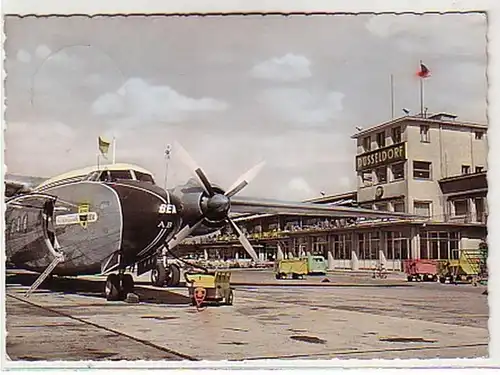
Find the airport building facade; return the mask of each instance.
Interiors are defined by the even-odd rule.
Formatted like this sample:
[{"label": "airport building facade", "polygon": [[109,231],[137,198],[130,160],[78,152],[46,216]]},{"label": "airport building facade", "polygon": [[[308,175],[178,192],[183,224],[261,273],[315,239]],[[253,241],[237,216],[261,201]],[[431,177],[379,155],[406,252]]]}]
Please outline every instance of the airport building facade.
[{"label": "airport building facade", "polygon": [[[357,175],[357,190],[346,193],[315,198],[308,201],[318,204],[339,204],[378,210],[413,213],[425,216],[429,220],[334,220],[330,219],[279,215],[255,215],[236,218],[263,260],[273,258],[279,246],[284,253],[294,256],[304,253],[321,254],[327,257],[329,252],[333,255],[335,268],[346,269],[371,269],[383,263],[388,270],[402,270],[404,259],[458,259],[460,249],[476,249],[487,236],[487,180],[486,175],[488,150],[486,125],[459,121],[456,116],[440,113],[428,117],[416,116],[406,116],[373,126],[359,132],[352,137],[356,142],[355,168]],[[232,233],[228,232],[215,237],[200,240],[190,245],[205,250],[209,257],[228,258],[243,258],[247,256]]]}]

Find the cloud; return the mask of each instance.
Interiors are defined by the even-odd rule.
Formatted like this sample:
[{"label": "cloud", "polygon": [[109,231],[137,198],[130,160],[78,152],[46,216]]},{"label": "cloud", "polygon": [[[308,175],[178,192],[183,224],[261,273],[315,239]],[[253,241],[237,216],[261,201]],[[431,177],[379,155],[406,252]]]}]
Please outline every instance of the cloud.
[{"label": "cloud", "polygon": [[67,125],[61,122],[47,122],[39,121],[35,123],[17,122],[12,122],[8,123],[5,131],[6,157],[6,161],[10,170],[35,176],[47,176],[58,173],[64,170],[72,169],[78,161],[79,157],[83,156],[82,150],[77,147],[79,140],[73,129]]},{"label": "cloud", "polygon": [[220,100],[209,98],[194,99],[183,95],[168,86],[154,86],[139,78],[131,78],[115,92],[106,93],[98,97],[92,105],[92,110],[93,114],[103,116],[117,116],[130,117],[143,120],[154,120],[166,122],[178,122],[184,120],[189,112],[197,112],[222,111],[228,109],[228,104]]},{"label": "cloud", "polygon": [[289,53],[280,58],[273,58],[263,62],[253,67],[252,72],[253,77],[261,79],[264,79],[280,81],[296,81],[311,77],[310,62],[306,57]]},{"label": "cloud", "polygon": [[50,55],[52,52],[50,48],[45,45],[41,44],[43,45],[40,45],[36,48],[35,53],[38,58],[43,60],[50,56]]},{"label": "cloud", "polygon": [[347,176],[341,176],[338,181],[340,186],[343,188],[350,189],[354,187],[353,178],[351,178]]},{"label": "cloud", "polygon": [[31,54],[23,49],[20,49],[17,53],[16,57],[18,61],[22,62],[23,63],[29,63],[31,60]]},{"label": "cloud", "polygon": [[302,123],[320,123],[329,121],[338,118],[343,109],[343,100],[345,95],[343,93],[334,91],[324,92],[312,92],[308,90],[295,88],[275,88],[264,90],[258,100],[261,104],[267,107],[277,116],[284,121]]},{"label": "cloud", "polygon": [[428,15],[424,16],[412,15],[378,15],[370,17],[365,25],[366,29],[379,38],[394,38],[399,48],[408,52],[445,54],[475,55],[481,52],[485,53],[484,43],[478,43],[481,39],[486,40],[486,19],[484,15],[476,14],[466,14],[464,15]]},{"label": "cloud", "polygon": [[305,180],[304,178],[300,177],[293,177],[288,183],[287,187],[294,193],[298,193],[306,198],[306,197],[310,197],[313,193],[313,189],[310,186]]}]

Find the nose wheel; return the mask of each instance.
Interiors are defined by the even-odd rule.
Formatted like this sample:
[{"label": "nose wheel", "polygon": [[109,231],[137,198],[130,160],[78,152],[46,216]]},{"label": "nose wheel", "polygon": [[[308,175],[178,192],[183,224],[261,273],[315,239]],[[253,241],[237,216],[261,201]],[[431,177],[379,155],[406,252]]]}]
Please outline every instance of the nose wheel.
[{"label": "nose wheel", "polygon": [[173,263],[169,264],[166,268],[162,261],[158,261],[155,267],[151,272],[151,281],[152,285],[160,287],[167,286],[178,286],[180,283],[180,269],[178,265]]},{"label": "nose wheel", "polygon": [[108,301],[117,301],[124,300],[127,296],[128,293],[133,293],[134,287],[134,281],[132,275],[128,274],[121,273],[119,274],[112,274],[108,275],[105,286],[105,296]]}]

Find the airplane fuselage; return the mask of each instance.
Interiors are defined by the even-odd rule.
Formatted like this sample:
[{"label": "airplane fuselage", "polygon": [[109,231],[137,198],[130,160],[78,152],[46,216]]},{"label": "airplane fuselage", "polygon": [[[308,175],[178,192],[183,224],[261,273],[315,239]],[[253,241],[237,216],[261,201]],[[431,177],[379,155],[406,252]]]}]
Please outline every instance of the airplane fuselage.
[{"label": "airplane fuselage", "polygon": [[[39,272],[43,271],[54,258],[52,248],[60,247],[64,253],[65,260],[54,269],[53,274],[70,275],[99,274],[104,263],[115,253],[120,252],[122,266],[129,266],[152,254],[179,230],[181,222],[179,209],[180,204],[175,196],[153,184],[139,181],[118,180],[114,182],[84,181],[68,183],[42,189],[38,193],[56,196],[56,200],[51,213],[38,209],[48,202],[44,195],[30,194],[10,199],[6,212],[6,253],[8,261],[17,267]],[[51,218],[48,225],[44,225],[44,217],[47,213]]]}]

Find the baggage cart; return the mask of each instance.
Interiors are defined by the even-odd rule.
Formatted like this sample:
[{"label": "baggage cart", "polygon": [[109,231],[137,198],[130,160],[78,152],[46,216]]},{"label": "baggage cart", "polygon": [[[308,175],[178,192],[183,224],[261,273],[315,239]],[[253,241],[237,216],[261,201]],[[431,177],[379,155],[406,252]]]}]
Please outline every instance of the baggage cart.
[{"label": "baggage cart", "polygon": [[217,272],[185,274],[185,279],[188,286],[189,296],[191,300],[191,304],[199,306],[204,303],[209,302],[214,302],[218,304],[231,305],[233,304],[234,294],[230,284],[231,272],[227,271],[215,271]]},{"label": "baggage cart", "polygon": [[285,279],[291,275],[293,280],[294,279],[304,278],[303,277],[308,274],[308,268],[307,259],[301,258],[303,259],[285,259],[275,262],[275,266],[274,270],[276,279]]},{"label": "baggage cart", "polygon": [[407,276],[408,281],[438,281],[438,260],[422,259],[408,259],[403,262],[404,267],[404,271]]}]

